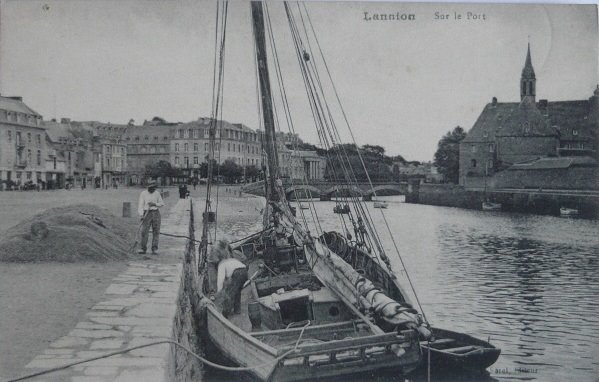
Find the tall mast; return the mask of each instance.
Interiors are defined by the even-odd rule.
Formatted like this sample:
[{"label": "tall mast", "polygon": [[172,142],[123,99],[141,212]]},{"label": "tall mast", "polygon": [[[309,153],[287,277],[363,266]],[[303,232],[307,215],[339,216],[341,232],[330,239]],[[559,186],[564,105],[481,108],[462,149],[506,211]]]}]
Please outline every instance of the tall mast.
[{"label": "tall mast", "polygon": [[251,1],[251,9],[256,50],[256,56],[263,118],[265,133],[263,144],[267,155],[268,175],[267,201],[279,201],[279,196],[277,191],[276,180],[279,174],[279,167],[275,133],[275,129],[271,91],[267,59],[265,35],[263,5],[261,1]]}]

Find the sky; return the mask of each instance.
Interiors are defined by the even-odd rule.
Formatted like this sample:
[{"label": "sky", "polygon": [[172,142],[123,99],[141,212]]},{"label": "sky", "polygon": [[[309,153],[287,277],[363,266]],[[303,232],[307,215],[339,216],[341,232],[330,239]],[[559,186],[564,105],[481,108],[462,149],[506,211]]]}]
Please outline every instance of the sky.
[{"label": "sky", "polygon": [[[588,99],[599,82],[597,11],[595,5],[377,3],[373,2],[307,2],[306,6],[357,144],[383,145],[389,155],[401,155],[410,160],[431,161],[440,137],[458,125],[470,129],[483,108],[495,96],[501,102],[519,102],[519,81],[529,41],[537,80],[537,99],[562,100]],[[76,120],[93,120],[125,124],[132,118],[138,123],[159,116],[169,121],[189,121],[211,115],[216,1],[161,0],[77,0],[35,1],[0,0],[0,94],[8,96],[22,96],[27,104],[46,119],[67,117]],[[253,44],[248,1],[235,1],[229,5],[226,50],[223,119],[259,129]],[[299,71],[282,2],[270,2],[269,7],[277,49],[296,132],[306,141],[317,144],[318,138]],[[414,14],[413,21],[365,21],[365,11],[371,18],[373,14]],[[331,107],[343,141],[350,142],[351,138],[338,107]],[[327,100],[334,106],[335,97],[325,72],[321,71]],[[467,19],[468,13],[482,15],[477,20]],[[449,15],[449,19],[434,19],[436,14]]]}]

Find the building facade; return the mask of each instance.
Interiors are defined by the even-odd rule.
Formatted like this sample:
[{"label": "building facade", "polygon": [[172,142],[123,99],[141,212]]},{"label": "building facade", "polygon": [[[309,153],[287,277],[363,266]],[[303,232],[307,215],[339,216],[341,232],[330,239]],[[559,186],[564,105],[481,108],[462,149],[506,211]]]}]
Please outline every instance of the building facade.
[{"label": "building facade", "polygon": [[170,162],[170,151],[171,131],[175,123],[169,123],[159,118],[155,118],[151,121],[147,121],[141,126],[130,124],[121,139],[127,144],[127,168],[130,184],[135,185],[144,183],[147,177],[147,168],[162,161]]},{"label": "building facade", "polygon": [[14,185],[22,187],[27,183],[36,185],[49,179],[46,169],[46,160],[48,155],[45,129],[41,116],[25,104],[21,97],[8,97],[0,96],[0,177],[3,189]]},{"label": "building facade", "polygon": [[[536,100],[536,79],[529,46],[520,80],[520,102],[498,102],[495,97],[485,107],[466,137],[460,144],[459,183],[468,188],[479,189],[495,183],[491,180],[497,173],[509,170],[513,166],[542,160],[546,158],[581,156],[589,158],[581,161],[560,161],[560,163],[570,163],[574,166],[584,162],[586,167],[597,162],[597,135],[599,131],[599,86],[588,100],[550,102],[546,100]],[[549,170],[544,162],[540,166]],[[532,169],[539,166],[528,166]],[[502,180],[507,177],[503,173]]]},{"label": "building facade", "polygon": [[[200,177],[199,170],[201,164],[207,162],[209,154],[209,130],[212,122],[211,118],[201,118],[195,121],[178,125],[171,128],[170,155],[170,162],[173,166],[182,170],[186,176]],[[229,160],[243,167],[248,166],[260,167],[262,161],[260,141],[256,132],[242,124],[232,124],[226,121],[216,121],[214,159],[220,164]]]},{"label": "building facade", "polygon": [[127,143],[122,139],[129,125],[117,125],[94,122],[86,122],[93,127],[94,176],[95,185],[105,188],[114,187],[121,185],[127,185],[129,182],[127,170]]}]

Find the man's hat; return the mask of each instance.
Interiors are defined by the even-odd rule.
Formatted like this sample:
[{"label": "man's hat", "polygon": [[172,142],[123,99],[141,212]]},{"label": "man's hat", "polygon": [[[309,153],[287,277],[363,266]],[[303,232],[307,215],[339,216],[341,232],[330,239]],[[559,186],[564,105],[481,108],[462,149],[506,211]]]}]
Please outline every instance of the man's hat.
[{"label": "man's hat", "polygon": [[157,186],[157,182],[153,181],[151,181],[147,184],[147,188],[153,187],[156,188]]}]

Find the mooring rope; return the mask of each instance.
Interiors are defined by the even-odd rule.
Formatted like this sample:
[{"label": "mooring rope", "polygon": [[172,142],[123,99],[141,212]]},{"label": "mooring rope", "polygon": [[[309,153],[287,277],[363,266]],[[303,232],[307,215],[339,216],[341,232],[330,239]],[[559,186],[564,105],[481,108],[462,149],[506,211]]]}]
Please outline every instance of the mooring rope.
[{"label": "mooring rope", "polygon": [[6,382],[15,382],[30,379],[39,376],[62,370],[81,364],[122,354],[135,350],[161,344],[172,344],[182,349],[203,363],[214,368],[225,371],[248,371],[267,366],[273,365],[279,362],[297,349],[292,349],[284,353],[280,356],[271,361],[256,365],[243,367],[234,367],[222,365],[212,362],[194,352],[185,346],[173,340],[162,340],[132,347],[125,349],[78,361],[26,375],[12,379],[7,380]]}]

